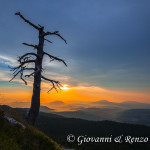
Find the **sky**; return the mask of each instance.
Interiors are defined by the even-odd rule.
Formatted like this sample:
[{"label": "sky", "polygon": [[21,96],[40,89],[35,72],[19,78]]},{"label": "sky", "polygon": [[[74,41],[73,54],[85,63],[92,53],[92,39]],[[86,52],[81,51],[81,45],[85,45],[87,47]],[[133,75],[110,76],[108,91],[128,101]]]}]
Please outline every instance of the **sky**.
[{"label": "sky", "polygon": [[42,83],[41,98],[41,102],[48,102],[58,100],[66,102],[85,101],[90,101],[107,100],[116,102],[129,101],[136,101],[150,103],[150,96],[149,92],[150,88],[150,32],[150,0],[139,0],[75,0],[20,0],[1,0],[0,3],[0,75],[0,103],[5,103],[17,101],[30,101],[32,94],[32,79],[28,80],[29,85],[25,86],[18,78],[11,83],[7,82],[12,78],[12,73],[7,66],[17,66],[17,56],[20,56],[27,52],[31,52],[36,51],[31,48],[22,45],[23,42],[37,44],[38,42],[38,32],[33,28],[24,22],[19,17],[14,15],[15,12],[21,12],[24,16],[32,22],[37,25],[39,24],[44,26],[46,31],[54,32],[58,30],[62,36],[66,39],[68,44],[66,44],[59,38],[50,36],[47,38],[53,42],[53,44],[47,43],[45,40],[44,50],[49,53],[55,56],[58,56],[66,61],[68,65],[68,68],[57,62],[53,62],[49,63],[49,59],[45,56],[43,65],[46,69],[44,73],[47,77],[61,81],[62,85],[67,85],[59,92],[53,91],[49,94],[46,93],[50,87],[49,83]]}]

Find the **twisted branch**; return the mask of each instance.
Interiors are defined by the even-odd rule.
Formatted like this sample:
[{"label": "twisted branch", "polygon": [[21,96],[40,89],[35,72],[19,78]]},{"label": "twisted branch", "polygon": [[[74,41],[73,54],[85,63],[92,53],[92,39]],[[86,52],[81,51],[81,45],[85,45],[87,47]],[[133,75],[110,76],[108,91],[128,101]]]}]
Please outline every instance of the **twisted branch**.
[{"label": "twisted branch", "polygon": [[24,81],[22,82],[26,83],[24,84],[27,85],[27,83],[25,79],[23,78],[23,74],[25,70],[36,70],[33,68],[26,68],[26,66],[24,66],[25,64],[32,63],[34,62],[35,64],[35,60],[31,60],[23,61],[22,63],[21,59],[18,60],[20,63],[21,64],[16,67],[8,67],[12,70],[9,71],[15,71],[13,72],[14,76],[10,79],[9,83],[10,82],[19,74],[20,74],[20,79]]},{"label": "twisted branch", "polygon": [[25,56],[29,56],[32,55],[37,57],[38,59],[39,57],[37,54],[33,53],[27,53],[25,54],[18,58],[20,59],[18,60],[19,62],[23,59],[26,58],[30,58]]},{"label": "twisted branch", "polygon": [[[43,69],[39,70],[41,69],[37,69],[37,70],[28,75],[25,75],[25,77],[29,77],[32,76],[40,71],[43,72]],[[35,69],[34,68],[34,70],[35,70]]]},{"label": "twisted branch", "polygon": [[22,14],[19,12],[18,12],[14,14],[20,16],[20,18],[21,18],[27,23],[33,27],[38,30],[40,30],[40,28],[32,23],[28,20],[24,18]]},{"label": "twisted branch", "polygon": [[27,81],[23,78],[23,71],[24,71],[23,67],[21,68],[20,77],[25,84],[26,85],[27,85]]},{"label": "twisted branch", "polygon": [[36,73],[34,72],[30,73],[32,74],[26,75],[24,76],[27,77],[29,78],[29,77],[34,75]]},{"label": "twisted branch", "polygon": [[24,45],[32,47],[35,49],[38,49],[38,46],[36,45],[34,45],[26,43],[21,43]]},{"label": "twisted branch", "polygon": [[52,88],[46,93],[48,93],[53,89],[55,89],[58,93],[58,88],[61,90],[60,86],[62,86],[59,81],[49,79],[43,76],[41,76],[41,78],[52,83]]},{"label": "twisted branch", "polygon": [[47,32],[43,35],[45,36],[50,35],[55,35],[59,37],[67,44],[67,42],[59,33],[59,31],[54,31],[56,32]]},{"label": "twisted branch", "polygon": [[44,38],[44,40],[50,43],[54,43],[49,40]]},{"label": "twisted branch", "polygon": [[17,67],[13,67],[15,68],[19,68],[26,64],[31,63],[35,63],[35,60],[27,60],[29,61],[25,61],[21,62],[20,60],[20,65]]},{"label": "twisted branch", "polygon": [[56,60],[60,62],[64,63],[64,64],[67,68],[67,65],[65,61],[57,57],[51,55],[45,52],[43,53],[48,56],[50,56],[48,57],[52,60],[50,61]]}]

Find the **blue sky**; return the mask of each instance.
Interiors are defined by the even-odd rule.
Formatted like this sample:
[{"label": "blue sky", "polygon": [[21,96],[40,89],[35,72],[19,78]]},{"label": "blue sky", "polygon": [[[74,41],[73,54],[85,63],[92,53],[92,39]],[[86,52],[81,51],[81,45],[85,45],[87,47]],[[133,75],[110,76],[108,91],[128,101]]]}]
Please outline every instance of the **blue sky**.
[{"label": "blue sky", "polygon": [[[61,40],[55,37],[49,37],[47,38],[55,43],[53,44],[45,43],[45,51],[65,59],[68,64],[68,68],[57,63],[54,65],[47,67],[47,72],[56,77],[62,76],[68,79],[64,81],[73,86],[80,84],[86,84],[94,86],[98,86],[110,89],[146,89],[150,88],[150,58],[149,60],[150,52],[150,1],[148,0],[140,1],[142,0],[75,0],[21,0],[23,1],[15,0],[6,0],[0,2],[0,32],[1,30],[0,39],[0,71],[2,72],[9,78],[11,75],[7,66],[9,62],[15,64],[14,60],[17,56],[33,50],[31,48],[23,46],[21,43],[23,42],[36,44],[38,41],[37,37],[39,33],[33,28],[25,23],[18,17],[13,14],[19,10],[24,16],[35,24],[40,24],[45,26],[45,30],[50,31],[59,30],[68,43],[67,45]],[[1,78],[2,81],[7,80],[7,78]]]}]

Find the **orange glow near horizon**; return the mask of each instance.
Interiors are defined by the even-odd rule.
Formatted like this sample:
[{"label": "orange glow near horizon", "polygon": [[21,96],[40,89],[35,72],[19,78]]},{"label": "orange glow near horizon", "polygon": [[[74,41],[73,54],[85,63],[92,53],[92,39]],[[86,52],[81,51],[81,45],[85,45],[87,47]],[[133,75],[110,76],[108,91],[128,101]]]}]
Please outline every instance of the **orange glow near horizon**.
[{"label": "orange glow near horizon", "polygon": [[[47,84],[43,84],[45,85],[42,85],[41,96],[41,102],[43,103],[47,103],[58,100],[62,101],[66,103],[73,103],[79,101],[84,101],[89,102],[101,100],[106,100],[114,102],[132,101],[145,102],[150,103],[149,98],[150,98],[150,94],[147,92],[140,90],[123,90],[125,91],[117,90],[108,90],[100,87],[94,86],[78,86],[72,87],[66,84],[64,84],[60,91],[58,93],[54,90],[47,94],[48,89],[50,88],[48,84],[48,87]],[[4,89],[1,86],[0,95],[0,103],[9,103],[18,101],[23,102],[29,102],[31,101],[32,93],[32,88],[22,88],[12,87],[8,87]]]}]

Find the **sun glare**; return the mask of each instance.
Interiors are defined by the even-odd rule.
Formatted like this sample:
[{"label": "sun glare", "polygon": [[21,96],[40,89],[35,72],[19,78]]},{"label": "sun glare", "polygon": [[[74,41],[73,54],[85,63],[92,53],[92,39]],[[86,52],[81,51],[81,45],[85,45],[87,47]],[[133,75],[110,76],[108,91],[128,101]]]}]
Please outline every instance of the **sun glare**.
[{"label": "sun glare", "polygon": [[68,88],[68,85],[67,85],[62,85],[64,86],[60,88],[66,90],[71,88]]}]

